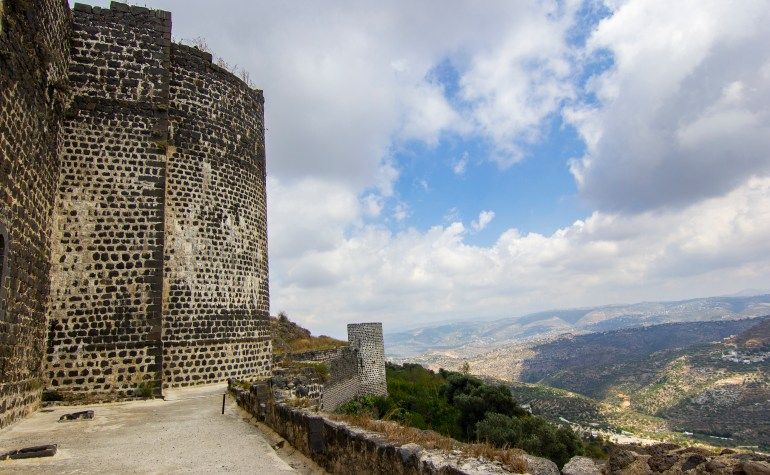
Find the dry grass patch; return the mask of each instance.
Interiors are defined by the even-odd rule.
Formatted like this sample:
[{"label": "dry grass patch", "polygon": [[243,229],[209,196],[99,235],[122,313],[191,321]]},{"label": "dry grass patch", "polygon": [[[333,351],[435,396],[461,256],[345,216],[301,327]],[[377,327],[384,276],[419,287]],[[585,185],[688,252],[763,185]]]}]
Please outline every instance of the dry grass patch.
[{"label": "dry grass patch", "polygon": [[388,441],[399,444],[415,443],[425,449],[432,450],[439,450],[447,452],[458,451],[467,458],[483,458],[500,462],[505,469],[515,473],[526,473],[527,466],[522,456],[524,452],[518,449],[512,449],[498,448],[486,443],[464,443],[429,430],[424,430],[403,426],[394,422],[373,419],[360,416],[352,416],[337,414],[330,414],[326,416],[333,420],[344,422],[363,429],[380,434],[385,437]]},{"label": "dry grass patch", "polygon": [[348,343],[331,337],[322,335],[317,337],[301,338],[287,342],[287,347],[278,349],[278,352],[291,353],[300,353],[310,351],[319,351],[339,348],[347,345]]}]

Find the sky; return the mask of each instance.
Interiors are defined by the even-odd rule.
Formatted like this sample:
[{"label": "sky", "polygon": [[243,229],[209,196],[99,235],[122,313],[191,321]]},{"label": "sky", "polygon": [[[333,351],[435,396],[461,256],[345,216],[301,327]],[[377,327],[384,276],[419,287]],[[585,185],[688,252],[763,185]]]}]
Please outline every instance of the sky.
[{"label": "sky", "polygon": [[770,45],[770,0],[606,0],[460,1],[454,0],[329,2],[158,0],[139,4],[172,11],[174,40],[191,43],[202,37],[215,56],[248,75],[265,96],[271,312],[282,311],[314,332],[343,337],[348,322],[382,321],[386,332],[442,321],[498,318],[555,308],[730,294],[749,288],[768,289],[770,281]]}]

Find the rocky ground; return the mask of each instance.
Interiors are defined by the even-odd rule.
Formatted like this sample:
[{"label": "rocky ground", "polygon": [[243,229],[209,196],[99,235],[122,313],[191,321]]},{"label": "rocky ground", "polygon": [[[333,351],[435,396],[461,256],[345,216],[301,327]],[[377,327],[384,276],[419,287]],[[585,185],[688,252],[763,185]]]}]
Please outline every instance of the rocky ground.
[{"label": "rocky ground", "polygon": [[694,447],[683,448],[672,444],[659,444],[651,446],[644,446],[632,445],[615,447],[611,453],[604,468],[604,473],[613,475],[662,474],[689,474],[742,475],[770,475],[770,456],[750,453],[740,453],[727,449],[718,452],[714,452]]}]

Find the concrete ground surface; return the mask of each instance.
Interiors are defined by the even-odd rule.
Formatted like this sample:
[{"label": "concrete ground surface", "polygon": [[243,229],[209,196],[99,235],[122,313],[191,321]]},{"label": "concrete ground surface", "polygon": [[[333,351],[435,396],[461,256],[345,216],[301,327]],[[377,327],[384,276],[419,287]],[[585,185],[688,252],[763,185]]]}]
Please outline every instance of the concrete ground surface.
[{"label": "concrete ground surface", "polygon": [[[249,473],[258,474],[319,473],[312,463],[304,464],[301,458],[287,461],[278,456],[265,434],[247,420],[244,412],[228,397],[224,416],[220,413],[226,384],[174,391],[163,400],[134,401],[83,406],[66,406],[43,408],[25,419],[0,431],[0,453],[35,445],[58,444],[58,452],[54,457],[0,461],[0,473],[202,473]],[[93,420],[58,422],[60,415],[89,409],[96,411]]]}]

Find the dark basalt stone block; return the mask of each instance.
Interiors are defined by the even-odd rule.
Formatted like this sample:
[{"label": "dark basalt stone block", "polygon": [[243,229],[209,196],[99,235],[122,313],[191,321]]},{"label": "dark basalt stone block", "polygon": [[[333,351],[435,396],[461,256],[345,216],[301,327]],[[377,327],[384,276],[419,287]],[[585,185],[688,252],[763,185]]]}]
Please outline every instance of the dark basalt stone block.
[{"label": "dark basalt stone block", "polygon": [[17,459],[22,459],[42,457],[47,457],[55,455],[57,451],[57,447],[56,443],[51,445],[46,445],[24,448],[10,451],[0,455],[0,460]]},{"label": "dark basalt stone block", "polygon": [[82,420],[89,420],[94,418],[94,410],[88,410],[86,411],[81,411],[62,415],[59,420],[59,422],[64,422]]}]

